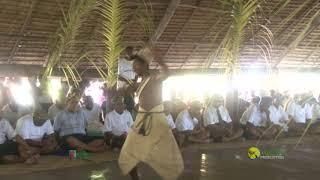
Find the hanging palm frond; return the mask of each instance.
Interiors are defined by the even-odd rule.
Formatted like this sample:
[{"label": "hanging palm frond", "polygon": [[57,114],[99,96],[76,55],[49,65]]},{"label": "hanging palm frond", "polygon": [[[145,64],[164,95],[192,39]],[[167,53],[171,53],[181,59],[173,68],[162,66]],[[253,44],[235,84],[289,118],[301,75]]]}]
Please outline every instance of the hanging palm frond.
[{"label": "hanging palm frond", "polygon": [[229,29],[226,36],[222,42],[222,51],[218,53],[221,57],[221,59],[226,60],[227,64],[226,74],[231,78],[234,74],[240,53],[240,49],[243,44],[244,36],[244,32],[246,27],[250,21],[258,6],[258,0],[248,0],[244,1],[234,0],[225,0],[221,1],[224,5],[230,7],[232,10],[232,24]]},{"label": "hanging palm frond", "polygon": [[105,52],[104,55],[104,62],[108,70],[107,77],[104,78],[107,83],[108,87],[114,87],[117,81],[117,72],[118,60],[120,55],[123,50],[121,43],[121,36],[123,32],[124,28],[124,20],[126,16],[124,5],[124,0],[103,0],[100,4],[100,12],[104,19],[102,24],[103,26],[103,30],[102,34],[104,37]]},{"label": "hanging palm frond", "polygon": [[69,8],[67,14],[62,11],[63,15],[63,19],[61,20],[59,28],[49,46],[49,53],[48,62],[44,71],[42,81],[46,81],[47,77],[51,76],[54,67],[55,67],[60,63],[60,59],[62,55],[74,42],[75,38],[77,35],[81,26],[84,21],[87,14],[96,7],[96,0],[71,0]]}]

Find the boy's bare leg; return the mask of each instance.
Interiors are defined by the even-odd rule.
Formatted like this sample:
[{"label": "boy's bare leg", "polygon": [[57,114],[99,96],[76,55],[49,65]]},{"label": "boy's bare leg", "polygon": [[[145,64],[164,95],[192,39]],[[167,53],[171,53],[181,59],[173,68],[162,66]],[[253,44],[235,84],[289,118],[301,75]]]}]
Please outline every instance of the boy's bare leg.
[{"label": "boy's bare leg", "polygon": [[72,137],[68,137],[66,140],[66,141],[70,147],[76,148],[77,150],[82,151],[80,150],[85,150],[91,152],[101,152],[101,149],[98,148],[93,146],[90,146],[84,143],[76,138]]}]

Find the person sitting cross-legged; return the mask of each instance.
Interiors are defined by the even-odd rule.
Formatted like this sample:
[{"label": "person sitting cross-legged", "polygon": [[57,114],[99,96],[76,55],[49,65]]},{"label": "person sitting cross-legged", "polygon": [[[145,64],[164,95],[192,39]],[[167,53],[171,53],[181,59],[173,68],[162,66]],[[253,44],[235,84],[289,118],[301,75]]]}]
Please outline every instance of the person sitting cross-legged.
[{"label": "person sitting cross-legged", "polygon": [[54,124],[54,131],[60,136],[61,146],[64,150],[73,150],[75,149],[80,151],[83,150],[91,152],[104,152],[106,148],[105,149],[105,144],[103,138],[99,139],[95,137],[91,137],[87,136],[86,131],[87,121],[86,117],[87,117],[83,111],[79,106],[79,102],[80,98],[78,95],[70,94],[67,99],[66,106],[65,110],[58,114],[55,119]]},{"label": "person sitting cross-legged", "polygon": [[273,125],[270,119],[269,107],[271,106],[272,102],[272,98],[270,97],[262,97],[259,105],[256,107],[250,110],[251,111],[248,117],[245,117],[249,119],[243,119],[243,122],[246,122],[245,127],[245,135],[247,139],[261,139],[259,138],[267,139],[271,139],[275,137],[278,131],[276,127],[274,126]]},{"label": "person sitting cross-legged", "polygon": [[274,100],[273,98],[273,103],[269,108],[269,110],[270,114],[269,114],[271,122],[272,122],[274,127],[279,131],[287,132],[288,131],[288,127],[287,125],[289,121],[289,119],[288,115],[285,111],[282,105],[281,106],[282,98],[280,95],[275,95]]},{"label": "person sitting cross-legged", "polygon": [[133,124],[133,120],[131,115],[130,112],[125,109],[124,98],[120,96],[118,97],[113,98],[112,102],[114,107],[114,110],[106,114],[105,125],[106,131],[105,136],[107,143],[108,144],[113,148],[117,148],[121,149],[126,139],[128,133],[130,129]]},{"label": "person sitting cross-legged", "polygon": [[32,164],[37,163],[39,156],[36,152],[32,151],[31,147],[18,135],[16,133],[9,122],[6,119],[2,118],[2,112],[0,109],[0,164],[15,163],[24,162],[28,164]]},{"label": "person sitting cross-legged", "polygon": [[33,150],[34,151],[40,154],[49,154],[53,153],[57,150],[58,146],[57,142],[55,138],[53,127],[47,115],[47,113],[40,105],[36,105],[33,114],[27,115],[22,117],[22,122],[21,126],[17,132],[28,144]]},{"label": "person sitting cross-legged", "polygon": [[234,128],[229,114],[227,109],[223,106],[224,102],[224,100],[222,96],[218,95],[214,95],[209,104],[209,105],[204,112],[204,125],[206,128],[210,133],[211,137],[212,137],[216,140],[225,142],[227,141],[231,141],[237,139],[241,137],[243,133],[243,130],[239,128],[237,129]]},{"label": "person sitting cross-legged", "polygon": [[178,144],[182,147],[186,141],[187,140],[198,143],[210,143],[209,134],[202,126],[201,123],[202,117],[201,113],[202,105],[199,101],[193,101],[189,107],[181,112],[179,114],[176,120],[175,124],[178,131],[179,137]]},{"label": "person sitting cross-legged", "polygon": [[90,96],[86,96],[83,98],[84,102],[82,108],[82,109],[84,112],[88,121],[87,124],[86,131],[87,129],[87,135],[92,137],[104,137],[105,127],[102,122],[104,122],[100,119],[101,117],[101,113],[102,111],[99,105],[95,103],[94,102],[92,97]]}]

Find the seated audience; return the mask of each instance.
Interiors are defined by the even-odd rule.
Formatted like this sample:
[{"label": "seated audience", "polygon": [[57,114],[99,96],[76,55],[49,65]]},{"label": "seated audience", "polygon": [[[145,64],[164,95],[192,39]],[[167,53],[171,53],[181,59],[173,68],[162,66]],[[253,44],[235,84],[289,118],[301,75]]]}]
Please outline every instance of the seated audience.
[{"label": "seated audience", "polygon": [[112,148],[122,148],[123,145],[126,139],[127,135],[133,124],[133,120],[131,115],[130,112],[125,109],[124,98],[122,97],[115,97],[112,102],[113,104],[114,110],[106,114],[105,124],[106,130],[105,137],[107,142],[111,147]]},{"label": "seated audience", "polygon": [[289,135],[293,136],[297,136],[302,134],[306,127],[306,122],[307,116],[306,118],[307,113],[305,108],[303,106],[303,102],[300,95],[295,95],[293,101],[292,101],[287,104],[287,108],[286,112],[287,112],[289,117],[290,123],[288,124],[289,128]]},{"label": "seated audience", "polygon": [[37,105],[34,109],[34,110],[33,114],[28,115],[24,116],[21,118],[23,122],[21,125],[20,129],[18,130],[18,134],[25,140],[32,149],[33,151],[38,153],[41,154],[47,154],[54,153],[57,149],[57,144],[54,133],[53,127],[50,121],[47,116],[47,113],[43,107],[39,105]]},{"label": "seated audience", "polygon": [[11,125],[6,119],[2,118],[2,113],[0,110],[0,164],[5,163],[13,163],[24,162],[28,164],[32,164],[37,163],[39,156],[36,152],[32,151],[32,150],[28,144],[18,135],[15,132]]},{"label": "seated audience", "polygon": [[245,126],[247,122],[247,121],[250,117],[251,113],[257,109],[259,105],[260,101],[260,97],[256,96],[254,96],[251,101],[251,103],[248,108],[244,111],[240,119],[240,124],[243,126]]},{"label": "seated audience", "polygon": [[84,100],[82,109],[84,112],[86,116],[88,123],[87,121],[87,126],[86,128],[88,137],[89,136],[99,136],[103,137],[104,136],[105,128],[101,120],[100,121],[101,109],[99,105],[93,102],[93,98],[90,96],[86,96],[82,99]]},{"label": "seated audience", "polygon": [[[248,110],[252,112],[248,113],[249,116],[243,117],[242,123],[246,122],[245,127],[245,135],[247,139],[261,139],[259,138],[265,139],[269,139],[274,138],[277,134],[277,130],[272,124],[269,114],[269,108],[272,103],[272,98],[270,97],[262,97],[259,105],[258,106]],[[247,119],[244,118],[249,118]]]},{"label": "seated audience", "polygon": [[66,108],[60,113],[56,116],[54,123],[54,131],[60,136],[61,144],[62,148],[66,150],[73,150],[75,149],[80,151],[84,150],[92,152],[101,152],[105,151],[105,144],[103,139],[98,139],[94,137],[90,137],[86,135],[86,131],[85,129],[87,125],[87,121],[86,116],[82,109],[79,106],[79,96],[74,94],[70,94],[70,95],[67,99],[66,104]]},{"label": "seated audience", "polygon": [[243,133],[243,130],[239,128],[236,130],[233,125],[232,121],[229,115],[228,111],[224,106],[224,101],[223,97],[219,95],[215,95],[211,100],[208,107],[205,109],[204,114],[204,125],[208,132],[210,132],[210,136],[214,138],[224,142],[233,140],[237,139],[241,137]]},{"label": "seated audience", "polygon": [[273,104],[269,107],[270,117],[271,122],[275,125],[273,126],[278,129],[278,131],[282,130],[286,132],[288,131],[288,128],[287,123],[289,122],[289,118],[287,113],[285,111],[282,105],[281,106],[282,99],[280,95],[275,95],[274,99],[273,100]]},{"label": "seated audience", "polygon": [[65,106],[65,95],[60,92],[59,95],[54,104],[49,107],[48,111],[48,115],[51,122],[53,123],[55,118],[57,115],[58,114],[64,110]]},{"label": "seated audience", "polygon": [[319,94],[318,100],[319,101],[315,102],[312,110],[312,115],[311,124],[312,122],[311,129],[311,133],[314,133],[319,134],[320,132],[320,96]]},{"label": "seated audience", "polygon": [[164,102],[163,103],[164,109],[164,113],[165,113],[168,124],[174,133],[176,130],[176,128],[175,123],[171,114],[172,107],[172,103],[170,101],[166,101]]},{"label": "seated audience", "polygon": [[176,120],[175,124],[177,129],[179,133],[179,137],[178,144],[182,147],[186,140],[199,143],[209,143],[210,141],[209,137],[209,133],[205,131],[205,129],[201,126],[201,122],[198,120],[202,121],[202,117],[201,113],[202,105],[199,101],[195,101],[191,103],[191,104],[188,108],[179,113]]}]

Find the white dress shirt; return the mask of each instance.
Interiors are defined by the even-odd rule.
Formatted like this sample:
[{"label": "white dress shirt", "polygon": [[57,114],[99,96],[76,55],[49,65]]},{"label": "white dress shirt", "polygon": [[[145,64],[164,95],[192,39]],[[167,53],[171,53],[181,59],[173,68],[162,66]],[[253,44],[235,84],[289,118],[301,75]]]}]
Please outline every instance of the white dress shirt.
[{"label": "white dress shirt", "polygon": [[0,144],[1,144],[5,143],[7,139],[6,139],[7,137],[10,141],[11,140],[16,136],[16,134],[10,123],[5,119],[1,118],[3,119],[0,119]]},{"label": "white dress shirt", "polygon": [[100,115],[101,109],[99,105],[94,103],[93,108],[90,110],[89,111],[86,107],[82,107],[83,110],[86,116],[87,120],[87,125],[86,130],[87,128],[88,133],[95,132],[106,132],[105,127],[100,121]]},{"label": "white dress shirt", "polygon": [[193,130],[196,126],[198,124],[198,120],[196,118],[192,118],[187,109],[179,113],[178,117],[177,115],[176,124],[175,122],[176,128],[179,130],[177,131],[182,131]]},{"label": "white dress shirt", "polygon": [[246,121],[249,122],[255,126],[258,127],[265,127],[267,124],[267,116],[265,112],[261,112],[259,108],[258,106],[257,108],[253,108],[249,116],[249,119]]},{"label": "white dress shirt", "polygon": [[[205,109],[204,114],[204,125],[205,127],[209,125],[219,123],[219,119],[217,111],[217,108],[216,108],[212,106],[207,106],[209,107]],[[229,114],[227,109],[223,106],[219,106],[218,108],[222,119],[224,121],[227,123],[233,122],[232,121]]]},{"label": "white dress shirt", "polygon": [[133,124],[133,119],[129,111],[125,110],[122,114],[117,113],[115,110],[113,110],[106,115],[105,124],[106,132],[110,132],[115,135],[118,136],[119,136],[130,131],[131,127]]},{"label": "white dress shirt", "polygon": [[320,103],[319,105],[318,103],[314,105],[312,111],[312,120],[313,122],[318,121],[320,120]]},{"label": "white dress shirt", "polygon": [[23,139],[30,139],[36,141],[41,141],[45,134],[46,135],[52,135],[54,132],[53,127],[49,119],[41,126],[37,126],[34,124],[33,117],[31,116],[24,116],[25,120],[24,118],[23,123],[18,133]]},{"label": "white dress shirt", "polygon": [[[127,79],[131,80],[135,78],[135,74],[133,70],[133,61],[129,61],[124,58],[120,58],[118,62],[118,74],[123,77]],[[117,88],[119,88],[123,87],[126,83],[122,81],[118,81],[117,86]]]},{"label": "white dress shirt", "polygon": [[307,115],[305,108],[300,105],[296,103],[293,102],[291,103],[287,106],[287,111],[288,115],[292,116],[295,122],[300,123],[306,123],[306,113]]},{"label": "white dress shirt", "polygon": [[242,115],[240,119],[240,123],[243,125],[246,125],[249,119],[251,114],[252,114],[252,112],[257,110],[257,105],[255,104],[250,104],[250,105]]},{"label": "white dress shirt", "polygon": [[280,105],[277,109],[277,107],[273,105],[272,104],[269,108],[270,115],[270,119],[273,123],[278,125],[282,125],[289,120],[288,115],[284,110],[285,109],[281,106]]},{"label": "white dress shirt", "polygon": [[167,121],[169,126],[170,126],[171,129],[175,129],[176,128],[175,124],[173,120],[173,118],[171,114],[170,114],[166,116]]}]

